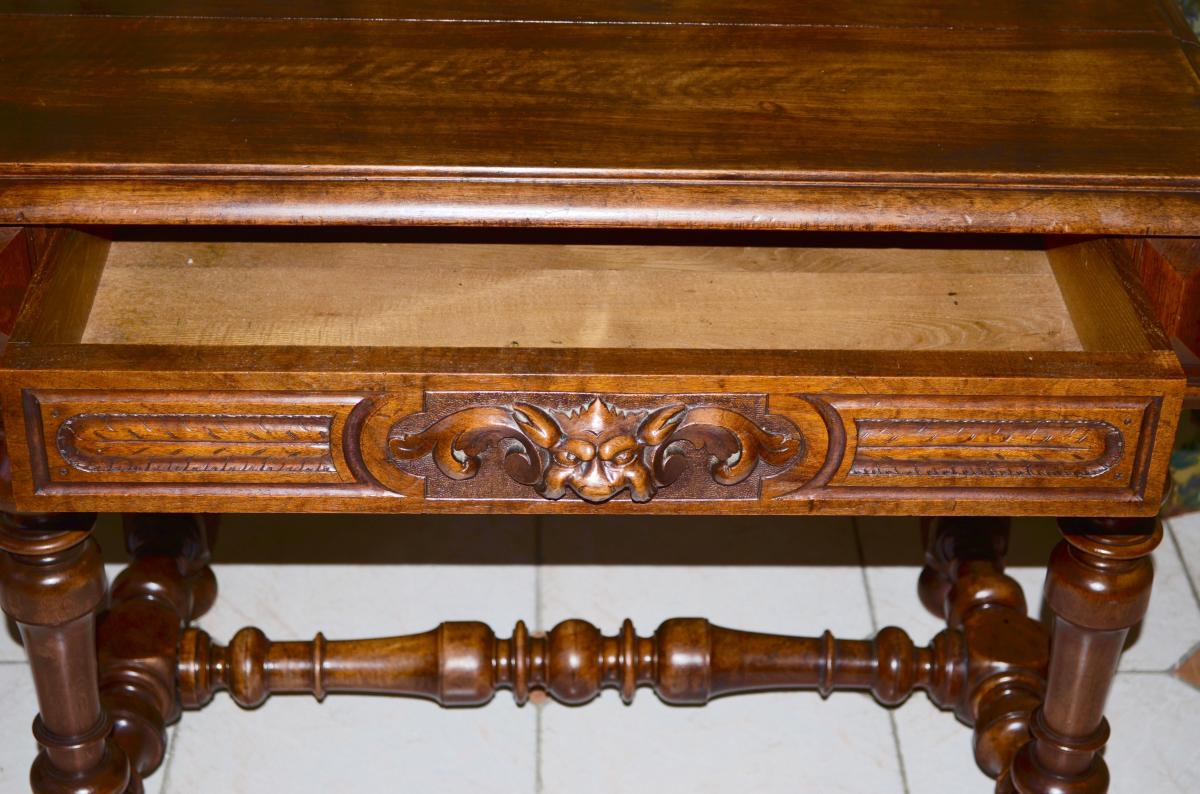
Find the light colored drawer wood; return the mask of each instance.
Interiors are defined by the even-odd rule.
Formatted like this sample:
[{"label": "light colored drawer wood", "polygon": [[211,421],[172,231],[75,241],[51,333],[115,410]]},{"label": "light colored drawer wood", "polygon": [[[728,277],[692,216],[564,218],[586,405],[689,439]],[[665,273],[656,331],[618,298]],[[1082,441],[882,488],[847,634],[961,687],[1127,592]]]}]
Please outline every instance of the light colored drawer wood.
[{"label": "light colored drawer wood", "polygon": [[1183,372],[1122,266],[1129,249],[1112,241],[975,238],[777,236],[751,245],[727,235],[687,245],[674,238],[622,238],[600,244],[525,235],[470,243],[373,233],[366,239],[289,235],[155,239],[147,233],[111,241],[82,231],[59,231],[38,269],[4,360],[3,395],[17,505],[28,510],[643,512],[1136,515],[1156,512],[1184,384]]}]

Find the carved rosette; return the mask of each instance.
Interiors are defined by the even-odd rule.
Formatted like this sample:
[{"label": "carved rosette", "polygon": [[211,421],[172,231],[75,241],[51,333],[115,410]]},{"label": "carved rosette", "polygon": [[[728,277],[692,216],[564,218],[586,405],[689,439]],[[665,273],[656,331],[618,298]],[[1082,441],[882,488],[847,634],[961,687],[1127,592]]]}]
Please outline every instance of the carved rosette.
[{"label": "carved rosette", "polygon": [[[702,498],[716,489],[748,483],[763,466],[777,470],[801,457],[805,444],[800,432],[787,421],[774,416],[771,429],[734,407],[663,399],[656,405],[645,398],[586,396],[567,407],[558,407],[532,394],[527,401],[466,406],[414,427],[405,419],[394,424],[387,436],[388,459],[400,469],[427,478],[427,496],[440,493],[439,481],[474,480],[492,459],[510,483],[485,478],[474,497],[501,497],[512,493],[512,483],[551,501],[572,494],[590,503],[602,503],[624,492],[635,502],[648,502],[662,489],[687,481],[687,487],[679,489],[679,498]],[[688,475],[701,466],[707,471],[708,483]],[[748,499],[757,496],[756,487],[743,491]],[[431,461],[436,473],[420,463]]]}]

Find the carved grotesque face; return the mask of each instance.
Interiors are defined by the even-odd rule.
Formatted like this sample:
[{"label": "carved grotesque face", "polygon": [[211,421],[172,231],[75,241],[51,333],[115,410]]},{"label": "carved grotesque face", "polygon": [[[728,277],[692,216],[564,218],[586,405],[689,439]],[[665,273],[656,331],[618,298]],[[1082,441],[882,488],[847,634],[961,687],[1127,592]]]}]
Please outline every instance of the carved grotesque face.
[{"label": "carved grotesque face", "polygon": [[647,501],[654,495],[656,488],[648,460],[649,448],[663,442],[686,411],[683,405],[668,406],[649,413],[638,411],[625,411],[604,403],[601,399],[595,399],[586,405],[565,413],[551,412],[526,403],[514,405],[514,415],[520,428],[549,455],[549,461],[538,489],[540,494],[551,499],[561,498],[569,489],[589,502],[604,502],[628,487],[633,501]]}]

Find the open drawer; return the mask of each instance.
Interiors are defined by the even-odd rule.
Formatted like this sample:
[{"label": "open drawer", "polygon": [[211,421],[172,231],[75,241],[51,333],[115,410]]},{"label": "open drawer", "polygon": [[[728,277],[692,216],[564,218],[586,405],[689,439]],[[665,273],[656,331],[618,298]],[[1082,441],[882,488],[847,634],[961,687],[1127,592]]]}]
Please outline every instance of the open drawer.
[{"label": "open drawer", "polygon": [[1122,268],[1129,251],[1123,240],[1055,240],[1027,237],[641,235],[483,234],[375,231],[120,230],[108,232],[28,230],[35,270],[5,353],[2,396],[16,503],[23,510],[354,511],[480,511],[1140,515],[1157,512],[1184,386],[1184,373]]}]

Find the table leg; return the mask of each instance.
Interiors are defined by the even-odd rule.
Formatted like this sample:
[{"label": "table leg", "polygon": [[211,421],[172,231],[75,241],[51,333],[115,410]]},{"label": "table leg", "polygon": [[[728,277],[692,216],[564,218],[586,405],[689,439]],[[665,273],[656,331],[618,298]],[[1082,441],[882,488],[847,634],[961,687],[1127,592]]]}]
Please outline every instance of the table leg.
[{"label": "table leg", "polygon": [[1011,764],[1018,750],[1029,741],[1032,715],[1042,701],[1049,655],[1049,632],[1027,613],[1026,601],[1019,584],[1003,570],[1009,543],[1010,522],[1008,518],[943,517],[923,521],[926,564],[920,576],[918,591],[925,606],[934,614],[945,619],[950,629],[961,633],[965,647],[966,676],[964,694],[955,710],[962,722],[973,726],[975,759],[981,770],[997,781],[997,791],[1007,791]]},{"label": "table leg", "polygon": [[111,723],[102,708],[99,695],[95,635],[96,610],[106,601],[107,585],[97,542],[89,535],[95,518],[92,514],[63,514],[43,516],[4,516],[0,534],[0,605],[18,624],[31,666],[40,712],[34,723],[34,733],[41,750],[31,769],[31,787],[36,794],[127,794],[140,791],[140,783],[131,777],[127,758],[111,738]]},{"label": "table leg", "polygon": [[1158,519],[1066,519],[1059,521],[1065,537],[1053,552],[1046,582],[1046,600],[1054,614],[1051,657],[1045,701],[1033,718],[1033,739],[1020,750],[1014,763],[1012,777],[1015,789],[1022,794],[1101,794],[1109,789],[1109,773],[1100,753],[1108,738],[1108,725],[1102,714],[1128,631],[1146,614],[1154,570],[1148,556],[1163,537]]},{"label": "table leg", "polygon": [[205,613],[214,603],[217,590],[215,577],[209,566],[216,517],[185,514],[129,514],[124,518],[126,545],[134,560],[112,583],[109,608],[99,622],[97,638],[101,703],[112,719],[114,738],[124,751],[136,775],[145,778],[158,768],[166,755],[166,726],[179,719],[180,708],[176,690],[177,650],[184,625]]}]

